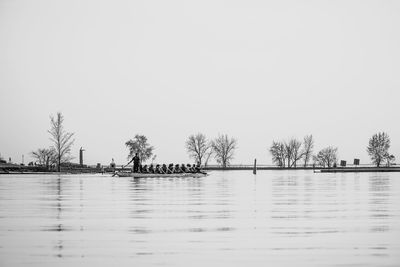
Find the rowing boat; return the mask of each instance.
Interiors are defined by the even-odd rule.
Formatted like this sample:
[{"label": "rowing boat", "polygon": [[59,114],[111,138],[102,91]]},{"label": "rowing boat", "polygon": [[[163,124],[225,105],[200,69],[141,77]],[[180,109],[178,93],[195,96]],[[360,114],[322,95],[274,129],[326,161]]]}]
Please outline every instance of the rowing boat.
[{"label": "rowing boat", "polygon": [[207,176],[207,173],[178,173],[168,174],[148,173],[142,173],[122,172],[116,172],[115,175],[120,177],[124,177],[143,178],[187,178],[185,177],[190,178],[188,177],[194,178],[198,178],[202,177]]}]

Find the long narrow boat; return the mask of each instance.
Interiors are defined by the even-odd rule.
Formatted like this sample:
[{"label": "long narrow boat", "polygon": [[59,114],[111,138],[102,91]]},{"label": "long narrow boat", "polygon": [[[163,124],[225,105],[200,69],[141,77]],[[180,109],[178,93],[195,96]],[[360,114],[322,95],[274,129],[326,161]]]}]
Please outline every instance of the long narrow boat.
[{"label": "long narrow boat", "polygon": [[194,178],[198,178],[202,177],[207,176],[207,173],[181,173],[167,174],[147,173],[142,173],[122,172],[116,172],[113,176],[115,175],[119,177],[124,177],[143,178],[170,178],[174,177],[181,178],[189,177]]}]

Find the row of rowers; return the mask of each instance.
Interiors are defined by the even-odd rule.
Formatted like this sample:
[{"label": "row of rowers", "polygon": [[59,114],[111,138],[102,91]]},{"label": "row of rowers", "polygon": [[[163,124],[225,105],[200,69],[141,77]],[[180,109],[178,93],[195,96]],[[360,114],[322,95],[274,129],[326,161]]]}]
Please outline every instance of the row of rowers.
[{"label": "row of rowers", "polygon": [[140,159],[138,153],[136,153],[134,157],[132,159],[126,166],[133,162],[133,172],[136,173],[157,173],[162,174],[183,173],[196,173],[201,172],[200,165],[183,164],[179,165],[180,164],[173,165],[175,164],[170,164],[169,163],[168,168],[166,164],[161,165],[157,164],[155,167],[153,164],[148,165],[144,165],[140,164]]},{"label": "row of rowers", "polygon": [[140,164],[138,169],[133,168],[133,172],[144,173],[168,174],[179,173],[200,173],[201,171],[200,166],[198,165],[184,164],[178,165],[180,164],[173,165],[175,164],[170,164],[169,163],[168,168],[166,164],[162,165],[158,164],[154,166],[153,164],[148,165],[144,165]]}]

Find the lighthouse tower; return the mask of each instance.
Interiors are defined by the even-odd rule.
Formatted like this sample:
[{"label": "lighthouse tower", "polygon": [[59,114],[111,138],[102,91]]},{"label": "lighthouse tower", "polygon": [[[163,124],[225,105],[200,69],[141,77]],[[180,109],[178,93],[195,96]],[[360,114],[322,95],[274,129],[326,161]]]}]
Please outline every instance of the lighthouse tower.
[{"label": "lighthouse tower", "polygon": [[83,151],[85,151],[84,148],[83,150],[81,146],[79,153],[79,163],[82,167],[83,165]]}]

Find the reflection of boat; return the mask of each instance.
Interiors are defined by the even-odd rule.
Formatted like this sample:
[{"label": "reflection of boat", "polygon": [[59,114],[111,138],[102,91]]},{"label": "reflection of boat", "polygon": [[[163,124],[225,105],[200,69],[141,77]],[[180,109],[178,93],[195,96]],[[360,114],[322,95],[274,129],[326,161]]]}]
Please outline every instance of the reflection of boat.
[{"label": "reflection of boat", "polygon": [[142,173],[122,172],[116,172],[115,175],[120,177],[124,177],[143,178],[170,178],[175,177],[179,178],[184,177],[198,178],[202,177],[207,176],[207,173],[202,172],[200,173],[178,173],[168,174],[148,173]]}]

